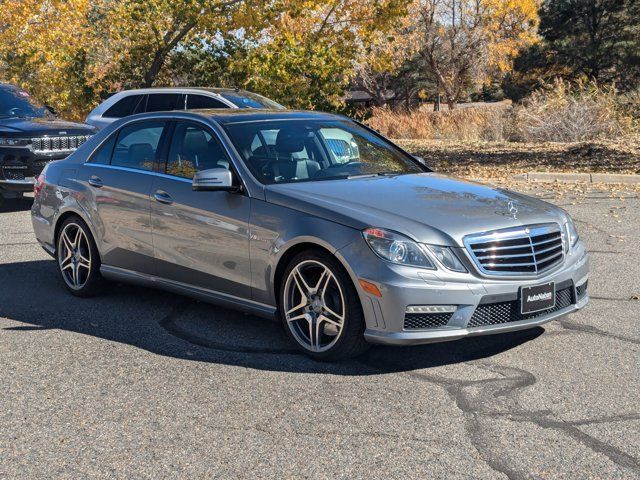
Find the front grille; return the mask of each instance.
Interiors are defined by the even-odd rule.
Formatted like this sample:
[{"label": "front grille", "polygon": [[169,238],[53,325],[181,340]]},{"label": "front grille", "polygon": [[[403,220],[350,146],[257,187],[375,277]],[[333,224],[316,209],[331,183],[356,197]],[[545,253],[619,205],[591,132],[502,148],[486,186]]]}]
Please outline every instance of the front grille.
[{"label": "front grille", "polygon": [[7,180],[23,180],[25,179],[25,175],[26,169],[14,169],[6,168],[6,167],[1,169],[4,175],[4,179]]},{"label": "front grille", "polygon": [[439,327],[446,326],[452,315],[452,313],[406,313],[404,321],[404,330],[411,330],[435,328]]},{"label": "front grille", "polygon": [[32,163],[33,168],[41,171],[46,165],[52,161],[53,160],[46,159],[48,160],[34,160]]},{"label": "front grille", "polygon": [[518,300],[478,305],[467,326],[470,328],[482,326],[495,325],[532,319],[552,313],[568,307],[575,303],[573,295],[573,286],[569,286],[561,289],[556,292],[556,302],[553,308],[538,312],[526,314],[520,313],[520,301]]},{"label": "front grille", "polygon": [[68,153],[58,152],[60,153],[49,155],[45,158],[35,158],[31,155],[0,154],[0,178],[7,180],[23,180],[28,177],[35,177],[40,174],[46,165],[52,161],[66,157]]},{"label": "front grille", "polygon": [[561,263],[564,257],[563,238],[560,228],[558,224],[545,224],[501,230],[465,237],[464,242],[467,249],[479,270],[486,275],[536,275],[548,270]]},{"label": "front grille", "polygon": [[66,152],[70,152],[76,149],[90,138],[90,135],[82,135],[78,136],[69,136],[47,137],[31,138],[32,148],[35,153]]},{"label": "front grille", "polygon": [[29,175],[30,171],[29,167],[27,163],[28,158],[18,156],[10,154],[0,156],[0,172],[2,173],[2,177],[6,180],[23,180]]}]

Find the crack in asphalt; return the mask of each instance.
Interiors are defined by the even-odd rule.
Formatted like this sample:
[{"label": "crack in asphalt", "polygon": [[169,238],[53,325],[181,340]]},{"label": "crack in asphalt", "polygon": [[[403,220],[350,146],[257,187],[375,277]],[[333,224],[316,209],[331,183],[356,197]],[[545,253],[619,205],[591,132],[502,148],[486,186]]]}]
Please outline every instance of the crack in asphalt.
[{"label": "crack in asphalt", "polygon": [[[498,418],[520,423],[530,423],[544,429],[554,430],[573,439],[598,454],[603,455],[620,468],[640,474],[640,460],[616,447],[594,437],[583,431],[579,427],[591,424],[635,420],[640,420],[640,415],[629,414],[610,417],[568,421],[555,419],[553,410],[528,411],[522,407],[516,397],[525,389],[536,384],[537,380],[532,373],[524,369],[483,362],[468,361],[467,365],[474,365],[499,376],[481,380],[460,380],[421,372],[407,371],[407,365],[394,365],[386,360],[385,365],[379,365],[369,357],[356,361],[378,373],[393,373],[438,385],[445,390],[465,418],[465,430],[471,443],[484,463],[494,471],[512,480],[520,480],[530,477],[530,472],[526,472],[511,463],[502,451],[498,451],[483,427],[482,421]],[[300,354],[297,350],[289,349],[261,347],[231,346],[222,342],[216,342],[182,330],[175,323],[188,307],[193,304],[193,300],[185,299],[176,303],[158,323],[168,333],[192,344],[211,349],[237,353],[284,354]],[[640,341],[609,333],[596,328],[561,319],[559,323],[565,329],[608,337],[636,344]],[[339,433],[343,435],[382,437],[423,441],[419,438],[375,432]],[[317,433],[294,430],[292,434],[317,436]],[[325,431],[323,435],[331,434]]]},{"label": "crack in asphalt", "polygon": [[567,330],[597,335],[618,340],[621,341],[631,343],[636,345],[640,345],[640,339],[637,339],[612,333],[605,331],[593,326],[581,324],[570,320],[565,317],[557,320],[561,327]]},{"label": "crack in asphalt", "polygon": [[638,301],[631,298],[610,297],[595,296],[591,295],[588,297],[595,300],[616,301],[629,302]]},{"label": "crack in asphalt", "polygon": [[[572,438],[593,451],[603,455],[619,467],[631,470],[636,474],[640,474],[640,460],[635,457],[580,430],[579,426],[599,423],[640,419],[640,415],[630,414],[611,417],[582,420],[576,422],[564,421],[553,418],[554,412],[550,410],[536,411],[528,411],[521,407],[516,397],[522,390],[535,384],[538,380],[532,373],[520,368],[503,366],[489,363],[469,362],[470,365],[475,365],[500,376],[481,380],[457,380],[419,372],[405,372],[408,377],[442,386],[466,418],[465,428],[470,439],[485,463],[495,471],[515,480],[526,479],[530,475],[507,462],[502,451],[496,451],[482,428],[482,420],[500,417],[523,423],[532,423],[544,429],[552,429]],[[377,365],[368,360],[365,364],[382,372],[389,372],[389,367]]]},{"label": "crack in asphalt", "polygon": [[19,243],[4,243],[0,244],[0,246],[15,246],[34,245],[38,245],[38,242],[23,242]]},{"label": "crack in asphalt", "polygon": [[617,251],[599,250],[594,250],[588,249],[588,253],[590,254],[594,253],[605,254],[623,254],[636,253],[634,252]]}]

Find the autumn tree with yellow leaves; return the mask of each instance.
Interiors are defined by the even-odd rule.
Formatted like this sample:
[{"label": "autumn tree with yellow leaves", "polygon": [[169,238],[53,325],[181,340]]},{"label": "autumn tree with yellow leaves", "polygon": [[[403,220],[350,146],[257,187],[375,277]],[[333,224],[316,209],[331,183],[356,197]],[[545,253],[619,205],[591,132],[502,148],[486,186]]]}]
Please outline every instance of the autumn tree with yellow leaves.
[{"label": "autumn tree with yellow leaves", "polygon": [[4,0],[0,5],[2,16],[0,28],[0,75],[32,91],[35,95],[73,117],[77,117],[99,101],[100,96],[120,89],[165,85],[180,76],[170,70],[172,65],[185,65],[171,60],[187,49],[201,46],[206,57],[211,38],[240,39],[246,47],[242,52],[221,57],[239,84],[273,97],[291,106],[312,108],[336,105],[348,82],[356,59],[373,33],[390,27],[392,19],[404,13],[408,0],[28,0]]},{"label": "autumn tree with yellow leaves", "polygon": [[0,57],[3,61],[4,76],[30,90],[36,95],[72,117],[77,117],[99,101],[100,96],[124,88],[148,87],[157,84],[170,55],[197,35],[221,30],[242,29],[249,31],[268,19],[266,1],[258,0],[5,0],[0,5],[2,16],[0,28]]},{"label": "autumn tree with yellow leaves", "polygon": [[70,118],[80,118],[107,94],[125,88],[171,85],[181,81],[206,86],[240,86],[262,93],[292,107],[332,109],[339,105],[346,89],[357,75],[375,95],[383,98],[387,80],[411,58],[421,57],[424,74],[437,79],[451,108],[464,94],[494,74],[510,70],[512,56],[520,49],[534,42],[537,23],[537,0],[0,0],[0,80],[17,83]]},{"label": "autumn tree with yellow leaves", "polygon": [[426,73],[432,75],[439,85],[451,110],[462,96],[497,74],[503,74],[511,69],[513,59],[519,51],[535,42],[538,23],[538,0],[415,0],[411,7],[415,20],[411,34],[414,49],[422,60]]},{"label": "autumn tree with yellow leaves", "polygon": [[80,116],[93,96],[88,88],[87,66],[90,61],[90,47],[92,39],[90,22],[91,2],[87,0],[3,0],[0,4],[0,80],[15,82],[28,89],[37,97],[47,103],[74,117]]},{"label": "autumn tree with yellow leaves", "polygon": [[390,32],[397,20],[406,14],[407,0],[344,0],[314,1],[284,0],[278,14],[262,33],[263,41],[251,52],[245,65],[247,72],[245,86],[275,98],[291,107],[330,109],[338,105],[353,75],[355,66],[366,52],[369,45],[376,41],[381,32]]}]

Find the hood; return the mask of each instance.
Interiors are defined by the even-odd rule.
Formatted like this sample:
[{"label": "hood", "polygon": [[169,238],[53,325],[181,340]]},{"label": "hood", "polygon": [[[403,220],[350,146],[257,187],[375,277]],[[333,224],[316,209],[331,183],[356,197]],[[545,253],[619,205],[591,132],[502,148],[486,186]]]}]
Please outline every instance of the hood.
[{"label": "hood", "polygon": [[67,121],[62,119],[54,118],[14,118],[6,119],[2,118],[0,121],[0,135],[19,137],[26,135],[30,136],[45,135],[55,136],[74,135],[83,135],[90,134],[95,132],[95,128],[89,125]]},{"label": "hood", "polygon": [[433,173],[372,177],[272,185],[266,188],[267,201],[318,216],[358,229],[377,227],[393,230],[411,237],[417,241],[442,245],[462,245],[462,239],[465,235],[498,229],[538,223],[563,222],[564,216],[561,209],[545,202],[503,189],[496,189],[473,182],[456,179]]}]

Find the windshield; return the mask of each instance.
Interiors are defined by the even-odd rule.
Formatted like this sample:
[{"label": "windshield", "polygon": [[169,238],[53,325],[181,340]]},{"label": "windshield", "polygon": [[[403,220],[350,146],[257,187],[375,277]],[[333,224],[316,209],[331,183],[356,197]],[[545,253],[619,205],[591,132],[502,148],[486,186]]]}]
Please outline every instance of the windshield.
[{"label": "windshield", "polygon": [[224,92],[220,93],[221,96],[240,108],[272,109],[285,109],[285,107],[270,99],[254,93],[238,91],[239,92]]},{"label": "windshield", "polygon": [[426,172],[416,161],[393,145],[366,129],[353,122],[345,120],[327,121],[293,120],[279,120],[229,124],[225,126],[230,138],[252,172],[262,183],[269,184],[346,178],[365,175],[394,175]]},{"label": "windshield", "polygon": [[18,88],[11,86],[0,86],[0,118],[39,117],[52,116],[47,108],[39,103],[26,92]]}]

